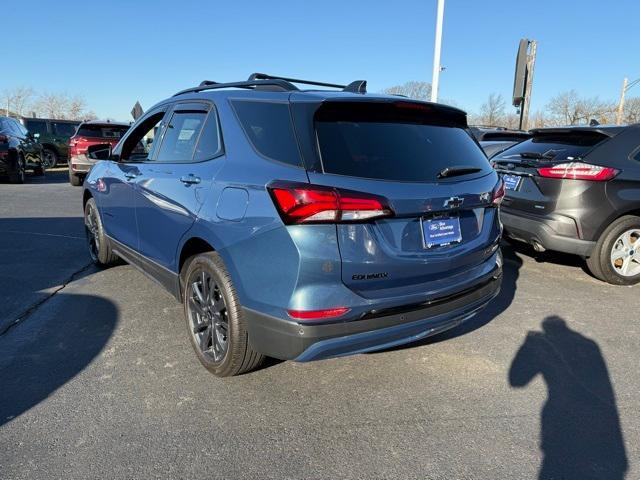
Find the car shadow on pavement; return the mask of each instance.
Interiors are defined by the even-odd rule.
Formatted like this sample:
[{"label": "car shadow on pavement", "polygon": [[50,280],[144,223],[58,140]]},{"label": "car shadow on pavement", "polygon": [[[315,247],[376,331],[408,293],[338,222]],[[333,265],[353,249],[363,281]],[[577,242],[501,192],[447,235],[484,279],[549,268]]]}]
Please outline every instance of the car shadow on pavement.
[{"label": "car shadow on pavement", "polygon": [[[49,397],[52,393],[78,375],[101,351],[111,336],[117,324],[118,312],[116,305],[107,299],[91,295],[77,295],[60,293],[56,296],[54,305],[52,300],[0,337],[0,426],[16,418]],[[72,404],[67,408],[74,409]]]},{"label": "car shadow on pavement", "polygon": [[69,183],[68,171],[66,168],[62,169],[58,167],[54,170],[47,170],[43,176],[28,175],[25,183],[44,184],[56,184]]},{"label": "car shadow on pavement", "polygon": [[595,278],[588,269],[585,260],[579,256],[566,253],[547,250],[543,252],[536,252],[533,247],[525,243],[513,240],[508,243],[509,247],[514,251],[531,258],[537,263],[550,263],[563,266],[579,268],[585,272],[588,275]]},{"label": "car shadow on pavement", "polygon": [[541,413],[541,426],[540,447],[544,457],[539,473],[539,480],[560,479],[597,479],[622,480],[628,467],[628,462],[614,392],[605,361],[596,342],[569,328],[563,318],[553,316],[543,319],[541,331],[530,331],[514,358],[509,371],[509,382],[512,387],[525,388],[539,373],[547,385],[548,397]]}]

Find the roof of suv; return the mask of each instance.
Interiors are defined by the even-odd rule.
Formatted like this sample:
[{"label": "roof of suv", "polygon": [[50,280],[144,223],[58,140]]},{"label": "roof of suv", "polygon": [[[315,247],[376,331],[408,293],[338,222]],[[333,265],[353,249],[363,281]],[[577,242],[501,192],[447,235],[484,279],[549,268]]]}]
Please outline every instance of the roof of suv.
[{"label": "roof of suv", "polygon": [[96,125],[111,126],[126,127],[130,127],[131,125],[130,123],[124,122],[117,122],[106,120],[91,120],[87,121],[83,121],[80,125]]},{"label": "roof of suv", "polygon": [[[401,96],[366,92],[366,81],[360,80],[352,82],[348,85],[342,85],[283,77],[274,76],[258,73],[250,74],[248,81],[221,83],[205,80],[198,86],[183,90],[173,95],[191,99],[202,98],[210,98],[234,96],[242,96],[253,97],[268,96],[272,98],[279,93],[288,100],[299,101],[314,101],[337,100],[360,101],[403,101],[430,105],[440,110],[454,112],[459,114],[466,115],[464,111],[447,105],[421,101]],[[338,90],[300,89],[293,84],[298,84],[334,88]],[[291,98],[294,93],[296,98]]]}]

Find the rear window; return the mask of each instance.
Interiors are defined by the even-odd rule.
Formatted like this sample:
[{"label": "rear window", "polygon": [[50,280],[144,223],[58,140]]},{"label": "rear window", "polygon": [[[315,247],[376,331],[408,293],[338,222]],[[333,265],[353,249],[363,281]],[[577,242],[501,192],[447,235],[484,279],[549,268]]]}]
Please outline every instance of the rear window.
[{"label": "rear window", "polygon": [[[491,171],[487,158],[466,130],[452,122],[444,115],[430,107],[400,110],[388,105],[364,104],[360,105],[344,103],[322,107],[318,110],[315,120],[316,134],[324,172],[349,176],[408,182],[430,182],[437,181],[438,174],[448,167],[461,166],[479,169],[486,172]],[[455,179],[465,178],[460,176]]]},{"label": "rear window", "polygon": [[596,132],[592,133],[558,134],[547,134],[537,135],[532,138],[517,144],[495,157],[504,159],[515,158],[520,158],[524,155],[535,154],[557,160],[575,159],[583,157],[595,146],[609,137]]},{"label": "rear window", "polygon": [[77,128],[78,124],[70,123],[62,123],[54,122],[52,123],[54,130],[55,134],[61,136],[65,137],[69,137],[73,136]]},{"label": "rear window", "polygon": [[301,164],[296,138],[294,134],[288,103],[244,101],[232,101],[232,103],[242,126],[253,147],[261,154],[266,157],[278,161],[297,166]]},{"label": "rear window", "polygon": [[122,126],[85,124],[81,124],[78,128],[76,135],[85,137],[100,138],[112,138],[119,139],[124,135],[129,128],[128,126]]}]

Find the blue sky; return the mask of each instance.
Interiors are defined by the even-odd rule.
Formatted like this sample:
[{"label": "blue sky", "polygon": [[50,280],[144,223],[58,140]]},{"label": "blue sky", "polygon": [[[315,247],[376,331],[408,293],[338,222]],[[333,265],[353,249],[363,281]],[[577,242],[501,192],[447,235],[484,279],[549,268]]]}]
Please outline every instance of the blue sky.
[{"label": "blue sky", "polygon": [[[341,83],[366,78],[371,92],[411,80],[431,81],[436,0],[380,2],[346,1],[189,1],[62,1],[12,1],[10,14],[3,16],[4,38],[16,39],[12,48],[4,48],[0,90],[23,85],[42,91],[65,92],[84,96],[90,108],[100,116],[129,121],[129,111],[137,99],[145,108],[183,88],[198,84],[201,80],[232,81],[246,78],[248,74],[255,71]],[[623,77],[640,78],[640,0],[599,1],[446,0],[442,60],[446,69],[441,76],[440,97],[453,100],[462,108],[475,112],[490,93],[495,92],[510,100],[517,43],[522,36],[539,41],[531,109],[542,108],[552,95],[572,88],[584,95],[617,98]]]}]

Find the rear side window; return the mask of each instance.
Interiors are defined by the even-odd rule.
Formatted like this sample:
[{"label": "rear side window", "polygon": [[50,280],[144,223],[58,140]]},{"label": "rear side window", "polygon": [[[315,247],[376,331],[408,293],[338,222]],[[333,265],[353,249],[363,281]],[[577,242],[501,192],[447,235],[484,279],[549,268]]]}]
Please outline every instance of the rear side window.
[{"label": "rear side window", "polygon": [[55,134],[64,137],[69,137],[73,136],[77,128],[78,124],[68,123],[62,123],[54,122],[52,123],[54,130]]},{"label": "rear side window", "polygon": [[94,124],[81,124],[75,134],[79,136],[95,138],[101,138],[118,139],[122,137],[129,127],[123,126],[104,125]]},{"label": "rear side window", "polygon": [[212,158],[220,154],[222,149],[218,121],[215,109],[212,109],[209,114],[206,121],[201,135],[196,147],[193,159],[195,161],[200,161]]},{"label": "rear side window", "polygon": [[316,114],[315,123],[316,134],[324,172],[348,176],[407,182],[436,182],[438,174],[446,168],[455,166],[477,168],[481,171],[489,172],[491,168],[485,155],[464,128],[453,125],[438,125],[437,112],[426,113],[419,110],[395,112],[394,106],[370,104],[357,105],[345,103],[340,105],[321,107]]},{"label": "rear side window", "polygon": [[301,166],[301,162],[296,139],[293,129],[288,103],[241,101],[232,101],[232,103],[242,126],[253,147],[261,154],[267,158],[297,166]]},{"label": "rear side window", "polygon": [[499,158],[508,159],[512,158],[517,159],[524,157],[535,157],[537,156],[557,160],[576,159],[584,156],[597,145],[608,137],[597,132],[589,133],[577,133],[549,134],[536,135],[532,138],[517,144],[493,158]]},{"label": "rear side window", "polygon": [[27,129],[33,134],[37,133],[42,135],[46,135],[48,133],[47,129],[47,125],[45,121],[41,121],[27,120],[26,125]]},{"label": "rear side window", "polygon": [[172,116],[167,126],[160,149],[155,161],[160,162],[191,162],[193,158],[195,147],[203,127],[206,116],[206,112],[202,111],[176,111]]}]

